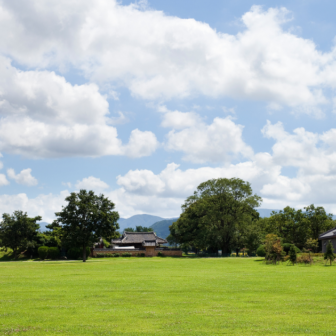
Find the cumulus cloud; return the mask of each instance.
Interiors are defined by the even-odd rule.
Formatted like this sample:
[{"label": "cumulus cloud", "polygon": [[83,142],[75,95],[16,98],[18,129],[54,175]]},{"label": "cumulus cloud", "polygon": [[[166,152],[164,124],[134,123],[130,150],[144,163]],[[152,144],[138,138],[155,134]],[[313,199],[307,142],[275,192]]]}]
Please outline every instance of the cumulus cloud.
[{"label": "cumulus cloud", "polygon": [[70,193],[66,190],[58,194],[41,194],[34,198],[29,198],[27,194],[23,193],[11,195],[5,194],[0,196],[0,213],[13,213],[14,211],[19,209],[28,213],[29,216],[42,216],[42,220],[50,223],[51,221],[55,219],[55,212],[61,211],[62,205],[65,205],[65,199]]},{"label": "cumulus cloud", "polygon": [[96,191],[101,192],[104,190],[109,188],[109,185],[103,181],[98,178],[91,176],[90,177],[84,178],[80,181],[77,181],[77,184],[75,185],[76,189],[83,189],[92,190]]},{"label": "cumulus cloud", "polygon": [[11,168],[7,170],[7,174],[9,178],[15,180],[16,183],[23,185],[30,186],[34,186],[38,184],[38,182],[36,178],[31,175],[32,168],[31,170],[30,168],[22,170],[20,173],[16,174],[15,173],[14,169]]},{"label": "cumulus cloud", "polygon": [[155,135],[149,131],[143,132],[137,129],[131,132],[129,144],[123,144],[118,137],[117,129],[109,124],[115,122],[109,118],[109,105],[105,97],[101,95],[96,84],[72,85],[60,76],[48,71],[20,71],[13,67],[7,58],[0,57],[0,151],[32,157],[49,157],[82,156],[96,157],[106,155],[126,155],[132,157],[138,157],[150,155],[156,148],[158,144]]},{"label": "cumulus cloud", "polygon": [[186,113],[175,111],[166,113],[161,126],[174,128],[167,135],[166,149],[174,151],[180,151],[184,153],[184,160],[198,163],[209,162],[230,162],[232,158],[241,157],[250,158],[253,154],[253,149],[243,141],[242,136],[243,126],[235,124],[231,118],[229,117],[223,119],[218,117],[213,120],[212,124],[208,125],[201,120],[200,116],[192,112]]},{"label": "cumulus cloud", "polygon": [[2,1],[0,3],[0,50],[22,64],[32,67],[58,66],[63,72],[70,66],[78,67],[90,80],[102,83],[110,82],[128,87],[133,94],[146,99],[168,99],[176,97],[184,97],[200,94],[213,97],[228,96],[269,102],[271,108],[280,108],[285,105],[306,113],[321,114],[321,106],[328,102],[324,90],[336,86],[336,54],[335,49],[325,53],[320,52],[312,40],[302,38],[283,28],[284,24],[292,19],[291,13],[286,8],[271,8],[266,10],[254,5],[241,19],[244,29],[235,35],[217,32],[207,24],[191,19],[183,19],[166,15],[162,12],[132,4],[125,7],[115,0],[105,0],[72,2],[63,0],[33,1]]}]

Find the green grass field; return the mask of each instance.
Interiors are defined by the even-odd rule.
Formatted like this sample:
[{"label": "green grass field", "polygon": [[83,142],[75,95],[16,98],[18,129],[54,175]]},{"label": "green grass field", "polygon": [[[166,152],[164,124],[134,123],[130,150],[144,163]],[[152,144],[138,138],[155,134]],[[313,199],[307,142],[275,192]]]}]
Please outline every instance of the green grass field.
[{"label": "green grass field", "polygon": [[254,258],[193,259],[187,258],[123,258],[91,259],[86,264],[79,261],[51,262],[0,262],[0,335],[336,335],[336,306],[335,281],[336,266],[329,267],[321,264],[310,267],[306,266],[267,265]]}]

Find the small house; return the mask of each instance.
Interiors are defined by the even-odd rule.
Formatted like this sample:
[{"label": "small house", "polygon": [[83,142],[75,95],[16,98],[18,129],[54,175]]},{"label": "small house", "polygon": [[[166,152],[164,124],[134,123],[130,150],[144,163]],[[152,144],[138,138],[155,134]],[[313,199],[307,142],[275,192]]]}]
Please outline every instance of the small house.
[{"label": "small house", "polygon": [[322,252],[325,253],[326,251],[326,247],[328,243],[329,239],[331,241],[334,251],[336,251],[336,227],[334,228],[329,230],[323,233],[319,236],[319,240],[321,240],[322,244]]},{"label": "small house", "polygon": [[125,231],[120,239],[112,239],[111,242],[114,249],[124,249],[128,247],[130,249],[141,249],[146,251],[147,256],[155,256],[155,250],[158,246],[159,249],[162,245],[167,243],[167,240],[159,237],[153,232],[129,232]]}]

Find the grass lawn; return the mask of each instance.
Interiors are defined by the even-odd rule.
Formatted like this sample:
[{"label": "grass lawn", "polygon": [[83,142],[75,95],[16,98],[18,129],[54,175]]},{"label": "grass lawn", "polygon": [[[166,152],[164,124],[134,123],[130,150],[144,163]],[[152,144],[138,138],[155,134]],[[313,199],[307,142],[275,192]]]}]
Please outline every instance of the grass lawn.
[{"label": "grass lawn", "polygon": [[257,258],[228,258],[218,259],[156,258],[120,258],[92,259],[85,263],[78,261],[32,262],[0,262],[0,335],[201,335],[336,335],[336,296],[335,292],[336,276],[336,266],[329,267],[321,264],[310,267],[306,266],[266,265]]}]

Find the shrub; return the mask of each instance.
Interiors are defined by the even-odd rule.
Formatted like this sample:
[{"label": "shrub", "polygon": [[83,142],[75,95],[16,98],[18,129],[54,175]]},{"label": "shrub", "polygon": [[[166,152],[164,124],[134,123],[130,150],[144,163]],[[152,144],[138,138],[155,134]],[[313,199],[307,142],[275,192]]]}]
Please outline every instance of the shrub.
[{"label": "shrub", "polygon": [[266,255],[265,247],[264,245],[260,245],[256,251],[256,254],[260,257],[265,257]]},{"label": "shrub", "polygon": [[120,257],[120,254],[119,253],[115,253],[114,252],[113,257]]},{"label": "shrub", "polygon": [[162,257],[164,257],[165,256],[163,252],[158,252],[157,256]]},{"label": "shrub", "polygon": [[304,254],[298,257],[297,258],[297,263],[310,264],[311,264],[311,260],[309,254]]},{"label": "shrub", "polygon": [[327,261],[330,260],[330,265],[332,265],[332,261],[334,261],[335,257],[333,249],[333,247],[330,240],[329,241],[327,245],[326,250],[326,251],[324,255],[324,259]]},{"label": "shrub", "polygon": [[[72,248],[71,248],[67,251],[67,255],[68,259],[79,260],[77,259],[82,259],[82,248],[74,247]],[[87,259],[90,254],[90,249],[88,246],[86,249],[86,257]]]},{"label": "shrub", "polygon": [[128,252],[124,252],[123,254],[122,252],[122,257],[131,257],[132,255],[132,254]]},{"label": "shrub", "polygon": [[50,249],[46,246],[42,246],[38,248],[38,249],[39,258],[42,260],[46,259],[48,255],[48,250]]},{"label": "shrub", "polygon": [[288,255],[290,250],[291,246],[294,246],[296,253],[301,253],[301,250],[293,244],[287,243],[285,243],[281,246],[283,246],[283,250],[287,253],[285,254]]},{"label": "shrub", "polygon": [[104,253],[96,253],[96,257],[98,258],[102,258],[106,256],[105,255]]},{"label": "shrub", "polygon": [[138,253],[138,256],[141,257],[145,257],[145,253]]},{"label": "shrub", "polygon": [[297,253],[294,245],[291,245],[289,253],[289,258],[290,262],[294,265],[297,261]]},{"label": "shrub", "polygon": [[55,259],[59,258],[60,252],[58,248],[59,247],[49,247],[48,251],[48,255],[50,259]]}]

